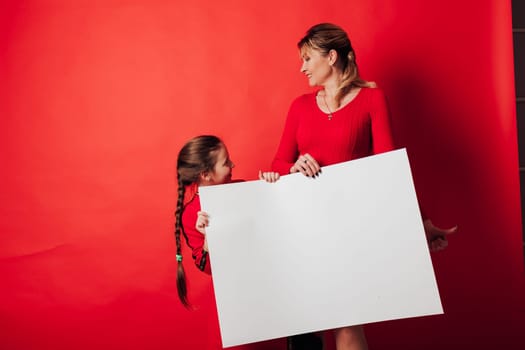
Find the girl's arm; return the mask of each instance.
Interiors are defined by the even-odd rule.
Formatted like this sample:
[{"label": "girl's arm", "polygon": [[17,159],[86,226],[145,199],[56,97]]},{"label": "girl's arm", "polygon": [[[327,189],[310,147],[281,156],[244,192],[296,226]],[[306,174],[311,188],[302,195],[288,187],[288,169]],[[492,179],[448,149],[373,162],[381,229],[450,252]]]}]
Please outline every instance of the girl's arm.
[{"label": "girl's arm", "polygon": [[200,204],[198,200],[194,200],[186,206],[182,218],[184,230],[186,234],[186,241],[192,252],[192,257],[198,269],[208,274],[211,274],[211,268],[210,266],[205,235],[199,231],[196,226],[199,218]]}]

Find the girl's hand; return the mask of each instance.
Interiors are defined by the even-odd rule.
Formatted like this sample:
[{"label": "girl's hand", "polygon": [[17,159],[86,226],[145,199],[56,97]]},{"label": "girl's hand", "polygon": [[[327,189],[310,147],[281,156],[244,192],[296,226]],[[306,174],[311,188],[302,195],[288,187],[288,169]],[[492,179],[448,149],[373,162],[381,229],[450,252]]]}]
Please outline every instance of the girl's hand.
[{"label": "girl's hand", "polygon": [[195,228],[201,233],[205,235],[206,233],[205,229],[209,224],[209,216],[206,212],[202,211],[198,211],[198,215]]},{"label": "girl's hand", "polygon": [[313,157],[308,154],[300,155],[297,160],[290,170],[290,173],[300,172],[304,175],[310,177],[314,177],[319,175],[321,169],[317,161]]},{"label": "girl's hand", "polygon": [[448,245],[447,235],[457,232],[458,227],[457,225],[451,228],[445,229],[439,228],[433,225],[430,219],[426,219],[423,223],[426,236],[430,251],[434,252],[445,249]]},{"label": "girl's hand", "polygon": [[204,242],[203,247],[202,249],[207,252],[209,251],[208,249],[207,240],[207,236],[205,236],[205,238]]},{"label": "girl's hand", "polygon": [[280,177],[279,173],[275,172],[262,172],[260,169],[259,174],[259,179],[267,182],[272,183],[276,182],[279,178]]}]

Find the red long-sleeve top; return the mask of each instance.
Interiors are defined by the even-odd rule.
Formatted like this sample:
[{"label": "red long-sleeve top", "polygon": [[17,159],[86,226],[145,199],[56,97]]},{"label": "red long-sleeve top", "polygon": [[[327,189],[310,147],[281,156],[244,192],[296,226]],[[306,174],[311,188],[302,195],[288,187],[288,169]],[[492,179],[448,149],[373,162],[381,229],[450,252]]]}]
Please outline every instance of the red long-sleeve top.
[{"label": "red long-sleeve top", "polygon": [[205,236],[201,233],[195,227],[198,215],[197,214],[201,209],[200,200],[198,194],[198,184],[193,184],[186,187],[183,203],[182,224],[184,229],[187,246],[192,250],[192,257],[196,266],[202,271],[208,274],[211,274],[211,269],[208,257],[208,252],[203,249],[205,241]]},{"label": "red long-sleeve top", "polygon": [[330,165],[392,150],[395,149],[391,133],[389,110],[382,90],[377,88],[361,88],[356,97],[342,108],[332,113],[332,119],[318,107],[316,100],[316,92],[303,95],[297,98],[290,107],[280,144],[272,165],[272,170],[284,174],[290,173],[290,169],[300,155],[308,153],[322,166]]}]

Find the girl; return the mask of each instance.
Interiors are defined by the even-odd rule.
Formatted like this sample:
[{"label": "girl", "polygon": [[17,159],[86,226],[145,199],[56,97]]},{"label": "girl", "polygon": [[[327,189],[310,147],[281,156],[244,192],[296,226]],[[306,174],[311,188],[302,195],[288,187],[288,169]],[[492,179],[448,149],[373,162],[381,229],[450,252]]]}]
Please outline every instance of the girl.
[{"label": "girl", "polygon": [[[198,269],[211,275],[210,263],[208,257],[208,249],[204,229],[208,222],[207,214],[200,211],[200,202],[197,189],[201,186],[217,185],[232,182],[232,169],[234,165],[229,156],[228,150],[224,144],[217,136],[205,135],[193,138],[184,145],[178,154],[177,165],[178,197],[177,204],[175,229],[177,268],[177,287],[179,298],[184,306],[189,307],[187,296],[187,289],[184,269],[182,261],[181,240],[181,233],[185,238],[187,245],[191,249],[194,262]],[[259,172],[259,179],[271,182],[278,181],[279,174],[271,172]]]}]

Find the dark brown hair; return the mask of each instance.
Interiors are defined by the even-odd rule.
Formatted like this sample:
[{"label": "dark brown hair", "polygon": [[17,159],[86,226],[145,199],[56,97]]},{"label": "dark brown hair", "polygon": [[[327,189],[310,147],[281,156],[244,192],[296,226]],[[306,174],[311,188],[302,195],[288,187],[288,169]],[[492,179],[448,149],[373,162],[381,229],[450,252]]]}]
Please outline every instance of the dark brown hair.
[{"label": "dark brown hair", "polygon": [[198,184],[200,176],[203,172],[213,171],[217,160],[218,151],[224,146],[223,142],[217,137],[212,135],[201,135],[190,140],[183,146],[178,155],[177,164],[178,197],[175,215],[175,229],[176,251],[177,262],[178,266],[177,271],[177,289],[179,298],[184,306],[189,307],[189,303],[187,299],[187,290],[184,267],[182,262],[181,241],[180,236],[182,232],[187,242],[187,237],[182,222],[182,214],[184,210],[184,199],[186,186],[193,184]]},{"label": "dark brown hair", "polygon": [[338,57],[336,63],[337,67],[342,71],[343,77],[337,93],[335,99],[339,106],[341,101],[346,94],[350,91],[352,87],[370,87],[375,85],[360,78],[355,55],[347,34],[341,27],[330,23],[320,23],[312,27],[307,31],[305,36],[298,42],[298,48],[301,50],[308,48],[320,51],[322,55],[327,55],[332,50],[336,51]]}]

